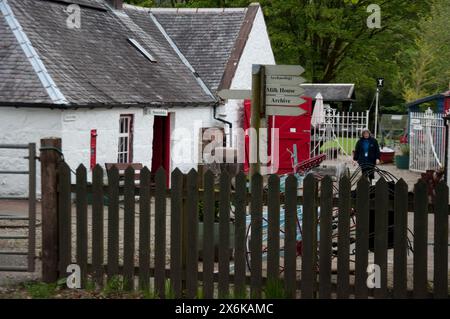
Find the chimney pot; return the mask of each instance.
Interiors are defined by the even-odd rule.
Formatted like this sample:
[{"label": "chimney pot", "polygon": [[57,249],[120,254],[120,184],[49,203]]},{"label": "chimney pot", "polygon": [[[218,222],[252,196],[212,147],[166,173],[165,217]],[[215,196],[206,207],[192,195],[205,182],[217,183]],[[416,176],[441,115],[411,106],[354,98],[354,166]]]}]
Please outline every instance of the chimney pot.
[{"label": "chimney pot", "polygon": [[112,7],[115,9],[119,9],[119,10],[123,9],[123,0],[107,0],[107,3]]}]

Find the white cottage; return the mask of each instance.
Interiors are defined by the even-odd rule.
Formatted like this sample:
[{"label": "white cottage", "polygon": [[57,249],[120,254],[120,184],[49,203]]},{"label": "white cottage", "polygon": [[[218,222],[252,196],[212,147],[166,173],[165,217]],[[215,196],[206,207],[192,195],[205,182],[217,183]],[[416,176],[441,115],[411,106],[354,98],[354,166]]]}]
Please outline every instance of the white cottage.
[{"label": "white cottage", "polygon": [[[216,93],[222,89],[251,89],[251,64],[274,64],[274,59],[261,7],[255,3],[246,8],[220,9],[151,9],[125,5],[119,0],[0,0],[0,144],[38,142],[42,137],[62,137],[62,149],[66,161],[73,169],[81,163],[89,168],[96,163],[141,163],[153,169],[163,166],[170,171],[177,167],[185,172],[196,167],[199,159],[200,132],[207,127],[221,127],[229,137],[233,128],[240,127],[243,101],[219,101]],[[23,195],[27,192],[26,180],[16,176],[1,175],[0,180],[0,195]],[[2,151],[0,155],[0,170],[18,169],[18,163],[12,152]],[[74,15],[80,12],[79,26]]]}]

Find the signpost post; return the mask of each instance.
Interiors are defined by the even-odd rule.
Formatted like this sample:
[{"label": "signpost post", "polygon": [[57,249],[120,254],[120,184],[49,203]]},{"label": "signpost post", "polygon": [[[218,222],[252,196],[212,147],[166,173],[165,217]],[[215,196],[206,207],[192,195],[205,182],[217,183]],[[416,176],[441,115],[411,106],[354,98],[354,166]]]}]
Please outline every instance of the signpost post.
[{"label": "signpost post", "polygon": [[259,173],[261,164],[259,156],[261,147],[259,129],[267,127],[267,116],[298,116],[307,112],[298,106],[307,101],[301,98],[304,92],[300,85],[306,81],[300,76],[304,71],[303,67],[296,65],[253,65],[252,72],[252,90],[222,90],[218,92],[218,96],[223,99],[246,99],[251,98],[250,141],[250,179],[255,173]]},{"label": "signpost post", "polygon": [[301,96],[304,92],[300,85],[306,81],[300,76],[305,70],[300,66],[292,65],[254,65],[253,70],[252,85],[251,122],[250,129],[256,132],[256,136],[250,136],[250,159],[253,160],[250,164],[250,176],[260,171],[260,160],[259,155],[261,148],[261,143],[259,133],[260,127],[267,127],[267,116],[298,116],[307,112],[298,106],[306,102]]}]

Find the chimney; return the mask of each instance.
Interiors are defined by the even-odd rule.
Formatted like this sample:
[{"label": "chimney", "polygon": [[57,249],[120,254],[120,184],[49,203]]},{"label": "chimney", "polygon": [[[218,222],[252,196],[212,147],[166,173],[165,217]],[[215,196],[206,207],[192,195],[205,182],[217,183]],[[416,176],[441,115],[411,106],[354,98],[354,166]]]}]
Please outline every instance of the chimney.
[{"label": "chimney", "polygon": [[106,1],[113,9],[117,9],[119,10],[123,9],[123,0],[106,0]]}]

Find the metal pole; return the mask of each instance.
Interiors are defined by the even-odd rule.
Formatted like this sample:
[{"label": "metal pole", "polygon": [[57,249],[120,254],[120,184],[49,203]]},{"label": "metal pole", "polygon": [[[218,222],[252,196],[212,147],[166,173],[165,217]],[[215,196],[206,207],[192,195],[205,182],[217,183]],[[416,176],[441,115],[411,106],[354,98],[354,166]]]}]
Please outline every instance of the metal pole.
[{"label": "metal pole", "polygon": [[375,139],[377,138],[378,128],[378,119],[379,101],[379,93],[380,89],[378,88],[377,87],[376,96],[376,100],[375,117],[375,124],[374,133]]}]

